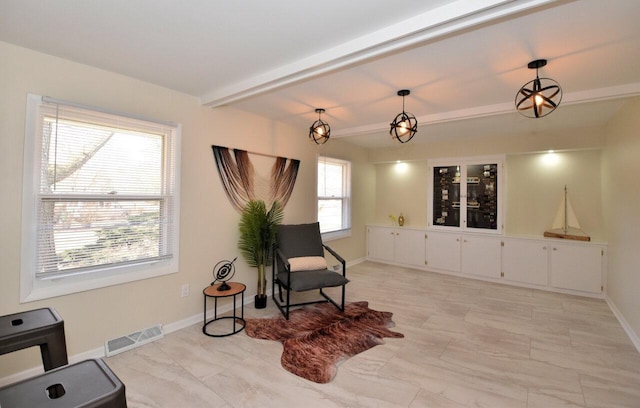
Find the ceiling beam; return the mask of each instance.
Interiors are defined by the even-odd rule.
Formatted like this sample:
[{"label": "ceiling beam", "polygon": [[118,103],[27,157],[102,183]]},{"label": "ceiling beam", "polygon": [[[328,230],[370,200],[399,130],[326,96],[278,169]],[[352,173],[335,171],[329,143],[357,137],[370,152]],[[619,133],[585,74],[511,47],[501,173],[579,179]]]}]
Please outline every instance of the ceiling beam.
[{"label": "ceiling beam", "polygon": [[398,51],[423,42],[432,40],[482,24],[488,23],[504,17],[557,2],[558,0],[457,0],[448,4],[347,42],[341,45],[250,78],[207,93],[200,99],[203,105],[214,107],[230,104],[328,73]]},{"label": "ceiling beam", "polygon": [[[419,125],[424,125],[442,123],[461,120],[485,117],[503,114],[515,111],[514,102],[496,104],[420,116],[416,118]],[[623,85],[595,89],[564,94],[561,105],[571,105],[584,103],[626,98],[640,96],[640,83],[631,83]],[[389,131],[389,121],[380,123],[336,130],[332,132],[331,136],[336,138]]]}]

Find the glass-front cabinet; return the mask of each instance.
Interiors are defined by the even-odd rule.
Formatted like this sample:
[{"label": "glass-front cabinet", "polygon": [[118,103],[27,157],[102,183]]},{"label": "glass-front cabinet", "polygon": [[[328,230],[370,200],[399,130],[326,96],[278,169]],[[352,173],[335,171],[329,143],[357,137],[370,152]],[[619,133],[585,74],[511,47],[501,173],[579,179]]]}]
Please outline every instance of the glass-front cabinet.
[{"label": "glass-front cabinet", "polygon": [[450,161],[435,161],[429,163],[430,180],[428,203],[428,227],[452,230],[471,230],[479,232],[495,233],[499,234],[503,233],[502,210],[502,197],[503,162],[502,158],[486,158],[481,160],[469,159],[457,159]]}]

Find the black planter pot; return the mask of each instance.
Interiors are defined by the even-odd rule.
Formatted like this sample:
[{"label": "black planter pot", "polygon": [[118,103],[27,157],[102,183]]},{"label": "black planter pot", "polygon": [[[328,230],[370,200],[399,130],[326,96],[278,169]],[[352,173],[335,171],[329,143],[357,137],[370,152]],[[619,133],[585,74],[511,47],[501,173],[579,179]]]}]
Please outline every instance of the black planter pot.
[{"label": "black planter pot", "polygon": [[254,298],[255,304],[255,308],[257,309],[261,309],[266,308],[267,301],[267,297],[265,294],[264,296],[256,295]]}]

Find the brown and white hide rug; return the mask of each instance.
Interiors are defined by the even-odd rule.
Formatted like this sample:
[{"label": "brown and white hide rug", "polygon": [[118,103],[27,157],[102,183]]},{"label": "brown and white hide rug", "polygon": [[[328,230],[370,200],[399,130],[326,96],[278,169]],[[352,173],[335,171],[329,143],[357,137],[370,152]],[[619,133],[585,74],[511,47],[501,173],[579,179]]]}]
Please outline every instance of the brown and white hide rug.
[{"label": "brown and white hide rug", "polygon": [[344,313],[329,303],[323,303],[292,311],[288,321],[282,316],[260,319],[246,319],[245,332],[251,337],[260,339],[277,340],[283,343],[282,366],[288,371],[299,376],[318,383],[329,383],[337,373],[337,365],[348,358],[384,342],[383,337],[400,338],[404,335],[387,329],[395,325],[391,319],[393,313],[377,311],[368,308],[368,302],[360,301],[346,304]]}]

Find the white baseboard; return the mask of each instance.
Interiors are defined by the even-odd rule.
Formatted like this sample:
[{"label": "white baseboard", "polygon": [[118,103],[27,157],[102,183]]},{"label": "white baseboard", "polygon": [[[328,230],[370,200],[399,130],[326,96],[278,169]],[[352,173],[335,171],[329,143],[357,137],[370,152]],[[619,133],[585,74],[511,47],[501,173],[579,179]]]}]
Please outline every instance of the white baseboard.
[{"label": "white baseboard", "polygon": [[[0,378],[0,387],[40,375],[45,372],[42,366],[37,366],[11,375],[6,377]],[[89,359],[100,358],[104,357],[104,347],[94,349],[74,355],[68,357],[69,364],[73,364],[79,362]]]},{"label": "white baseboard", "polygon": [[[38,366],[4,377],[0,378],[0,387],[30,378],[44,373],[43,366]],[[168,334],[185,328],[195,324],[203,324],[203,313],[201,312],[187,318],[162,326],[165,334]],[[104,346],[76,354],[68,357],[69,365],[89,359],[100,358],[105,358],[105,351]],[[226,313],[232,309],[232,303],[218,308],[218,314]],[[253,302],[253,296],[245,296],[244,306]],[[207,316],[213,316],[213,309],[207,311]],[[266,295],[270,296],[270,290]]]},{"label": "white baseboard", "polygon": [[632,328],[628,323],[611,298],[606,294],[605,300],[619,322],[632,342],[639,353],[640,353],[640,337],[636,334]]},{"label": "white baseboard", "polygon": [[[168,334],[186,328],[195,324],[203,324],[203,313],[201,312],[184,319],[161,326],[165,334]],[[0,387],[30,378],[38,375],[44,372],[41,366],[28,369],[2,378],[0,378]],[[72,364],[86,360],[86,359],[101,358],[105,358],[105,351],[104,347],[97,348],[69,356],[69,363]],[[225,313],[232,310],[232,304],[228,304],[218,309],[219,314]],[[246,306],[253,303],[255,295],[245,296],[243,304]],[[362,258],[347,263],[347,267],[355,265],[364,261],[366,259]],[[207,311],[207,316],[213,316],[213,309]],[[271,296],[272,290],[267,290],[267,296]]]}]

